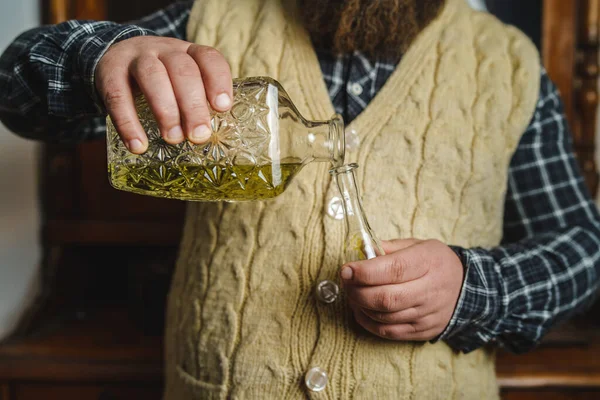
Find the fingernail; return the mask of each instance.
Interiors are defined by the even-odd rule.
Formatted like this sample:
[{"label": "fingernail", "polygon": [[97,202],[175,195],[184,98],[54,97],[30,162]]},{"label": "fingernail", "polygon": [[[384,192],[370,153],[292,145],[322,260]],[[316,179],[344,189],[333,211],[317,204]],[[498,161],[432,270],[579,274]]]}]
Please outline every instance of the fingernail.
[{"label": "fingernail", "polygon": [[353,275],[353,270],[349,267],[343,267],[341,271],[341,275],[342,279],[348,280],[352,279]]},{"label": "fingernail", "polygon": [[182,126],[177,126],[168,131],[167,136],[171,141],[179,141],[183,140],[183,131],[181,127]]},{"label": "fingernail", "polygon": [[211,134],[211,130],[210,129],[207,125],[201,125],[199,126],[193,130],[192,134],[192,138],[196,141],[201,142],[208,140]]},{"label": "fingernail", "polygon": [[129,140],[126,144],[129,151],[133,153],[141,153],[144,149],[143,143],[138,139],[131,139],[133,140]]},{"label": "fingernail", "polygon": [[215,105],[220,109],[228,109],[231,105],[231,99],[228,94],[224,93],[218,95],[215,100]]}]

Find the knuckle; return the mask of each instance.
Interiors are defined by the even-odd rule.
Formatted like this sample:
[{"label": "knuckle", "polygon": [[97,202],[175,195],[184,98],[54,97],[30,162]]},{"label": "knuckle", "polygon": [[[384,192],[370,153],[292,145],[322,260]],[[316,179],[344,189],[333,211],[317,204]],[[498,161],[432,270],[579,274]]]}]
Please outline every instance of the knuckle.
[{"label": "knuckle", "polygon": [[391,322],[392,318],[390,314],[383,312],[375,312],[373,316],[374,319],[378,321],[383,323],[387,323]]},{"label": "knuckle", "polygon": [[385,325],[381,324],[376,327],[376,334],[381,337],[387,337],[389,334],[389,327]]},{"label": "knuckle", "polygon": [[424,331],[428,328],[427,323],[428,322],[424,321],[422,319],[414,322],[410,325],[413,327],[415,333],[423,332]]},{"label": "knuckle", "polygon": [[216,59],[222,59],[224,58],[222,54],[216,49],[212,47],[208,46],[193,46],[193,49],[199,57],[205,58]]},{"label": "knuckle", "polygon": [[379,310],[387,311],[391,311],[395,308],[396,302],[396,295],[387,290],[383,291],[383,290],[377,293],[375,300],[376,306]]},{"label": "knuckle", "polygon": [[172,73],[178,76],[183,77],[194,77],[199,76],[199,67],[194,61],[188,54],[177,53],[172,55],[168,56],[169,60],[168,64]]},{"label": "knuckle", "polygon": [[421,318],[421,311],[418,309],[413,307],[406,311],[408,315],[407,318],[411,320],[417,320]]},{"label": "knuckle", "polygon": [[179,120],[179,112],[176,106],[170,105],[166,105],[168,106],[163,106],[156,109],[154,113],[156,118],[162,123],[167,125],[175,122]]},{"label": "knuckle", "polygon": [[127,139],[135,136],[136,135],[132,132],[131,132],[134,126],[134,120],[130,119],[120,119],[122,120],[117,120],[115,121],[115,125],[117,130],[120,134],[123,139]]},{"label": "knuckle", "polygon": [[135,64],[135,68],[140,78],[148,78],[156,75],[162,73],[164,68],[162,64],[156,57],[150,56],[142,56],[137,59]]},{"label": "knuckle", "polygon": [[430,330],[436,326],[437,324],[437,320],[434,316],[430,316],[428,317],[424,317],[417,320],[417,324],[419,328],[420,331],[425,331]]},{"label": "knuckle", "polygon": [[417,327],[416,323],[408,323],[408,329],[410,334],[417,334],[419,331]]},{"label": "knuckle", "polygon": [[359,265],[352,265],[352,268],[355,282],[361,282],[359,283],[369,284],[373,281],[372,277],[372,273],[373,272],[368,269],[361,268]]},{"label": "knuckle", "polygon": [[104,102],[107,109],[113,109],[117,106],[121,105],[125,102],[126,94],[124,90],[119,88],[111,88],[106,90],[104,94]]},{"label": "knuckle", "polygon": [[200,119],[208,119],[209,111],[207,101],[204,95],[195,94],[190,97],[189,104],[189,110],[194,112],[194,116],[198,117]]},{"label": "knuckle", "polygon": [[189,77],[194,77],[199,76],[199,69],[196,64],[187,63],[187,62],[181,64],[177,66],[175,71],[174,71],[177,76],[186,78]]},{"label": "knuckle", "polygon": [[402,281],[406,267],[404,260],[400,257],[397,256],[390,259],[392,260],[387,264],[387,272],[388,274],[394,282],[402,282]]}]

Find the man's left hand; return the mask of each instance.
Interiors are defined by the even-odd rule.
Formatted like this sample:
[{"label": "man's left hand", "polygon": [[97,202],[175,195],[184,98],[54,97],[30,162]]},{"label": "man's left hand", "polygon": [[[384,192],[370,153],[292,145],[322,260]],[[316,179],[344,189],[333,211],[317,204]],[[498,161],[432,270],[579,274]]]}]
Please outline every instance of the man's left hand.
[{"label": "man's left hand", "polygon": [[406,239],[383,242],[383,248],[387,254],[370,260],[351,262],[342,267],[341,276],[349,304],[358,323],[370,332],[383,338],[394,340],[431,340],[440,335],[449,323],[457,303],[463,282],[464,270],[462,263],[458,257],[448,246],[437,240],[426,240]]}]

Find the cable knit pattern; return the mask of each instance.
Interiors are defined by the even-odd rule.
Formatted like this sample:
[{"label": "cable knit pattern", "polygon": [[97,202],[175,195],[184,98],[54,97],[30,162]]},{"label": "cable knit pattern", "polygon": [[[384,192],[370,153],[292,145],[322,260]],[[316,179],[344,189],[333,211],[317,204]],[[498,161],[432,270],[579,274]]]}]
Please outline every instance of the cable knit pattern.
[{"label": "cable knit pattern", "polygon": [[[498,398],[493,351],[481,349],[467,355],[454,353],[446,344],[391,342],[358,330],[341,300],[329,306],[316,301],[313,294],[316,283],[324,279],[338,280],[344,224],[324,215],[329,199],[337,193],[325,165],[308,165],[281,196],[268,202],[229,204],[190,204],[169,300],[166,337],[167,379],[165,399],[491,399]],[[358,130],[362,147],[347,158],[360,164],[358,181],[363,193],[364,205],[375,230],[384,238],[408,237],[433,238],[466,247],[497,245],[501,240],[503,206],[509,160],[533,113],[538,93],[540,63],[535,48],[525,36],[488,15],[472,12],[462,0],[448,0],[442,14],[419,35],[384,88],[349,128]],[[280,81],[305,117],[324,120],[334,113],[309,37],[296,19],[291,0],[197,0],[188,25],[188,40],[220,49],[231,64],[234,76],[270,75]],[[309,393],[302,384],[305,372],[316,365],[328,372],[329,381],[324,392]]]}]

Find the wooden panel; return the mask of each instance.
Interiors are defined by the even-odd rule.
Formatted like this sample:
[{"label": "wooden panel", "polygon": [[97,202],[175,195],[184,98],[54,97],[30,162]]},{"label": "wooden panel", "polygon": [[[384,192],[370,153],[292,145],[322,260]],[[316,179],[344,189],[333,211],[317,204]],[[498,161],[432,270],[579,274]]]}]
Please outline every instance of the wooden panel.
[{"label": "wooden panel", "polygon": [[49,7],[48,8],[48,14],[47,18],[50,23],[59,23],[64,21],[70,19],[72,11],[71,1],[67,0],[48,0]]},{"label": "wooden panel", "polygon": [[10,388],[8,383],[0,383],[0,400],[12,400],[10,396]]},{"label": "wooden panel", "polygon": [[5,380],[36,382],[103,382],[118,383],[145,382],[160,385],[163,375],[162,355],[163,345],[161,337],[144,335],[132,322],[127,311],[119,308],[96,311],[90,318],[79,321],[70,321],[57,326],[57,320],[51,321],[38,329],[37,335],[13,340],[0,345],[0,377]]},{"label": "wooden panel", "polygon": [[565,110],[573,134],[575,151],[588,187],[594,195],[598,187],[598,177],[594,158],[597,127],[599,59],[600,0],[544,0],[543,33],[543,60],[549,75],[558,87],[565,105]]},{"label": "wooden panel", "polygon": [[132,221],[123,220],[119,221],[85,220],[49,220],[44,225],[43,232],[44,242],[49,245],[86,244],[104,244],[137,245],[178,246],[182,233],[182,226],[177,221],[173,222],[149,221],[142,220]]},{"label": "wooden panel", "polygon": [[74,12],[71,18],[78,19],[83,19],[106,20],[106,7],[104,1],[92,0],[79,0],[75,2]]},{"label": "wooden panel", "polygon": [[576,390],[566,388],[559,390],[537,390],[533,391],[529,390],[511,391],[503,392],[501,398],[504,400],[596,400],[600,398],[600,391]]},{"label": "wooden panel", "polygon": [[79,193],[77,192],[76,185],[79,179],[76,155],[71,148],[63,146],[53,145],[44,145],[42,153],[42,162],[43,168],[41,168],[40,192],[43,199],[42,206],[44,216],[61,217],[65,217],[78,214],[78,201]]},{"label": "wooden panel", "polygon": [[90,385],[66,386],[43,384],[29,383],[27,384],[16,384],[14,390],[15,400],[116,400],[161,400],[162,389],[158,386],[150,387],[131,387]]},{"label": "wooden panel", "polygon": [[53,24],[59,23],[71,19],[90,19],[101,20],[106,19],[106,10],[105,1],[91,0],[48,0],[48,12],[46,17],[46,21]]},{"label": "wooden panel", "polygon": [[543,39],[542,48],[543,62],[551,79],[557,84],[565,104],[565,109],[569,122],[574,125],[574,111],[573,90],[576,40],[575,35],[576,30],[577,0],[545,0],[543,11]]},{"label": "wooden panel", "polygon": [[106,6],[108,19],[118,21],[120,22],[134,20],[149,14],[174,2],[173,0],[129,0],[125,2],[121,0],[106,0]]},{"label": "wooden panel", "polygon": [[598,177],[594,154],[596,149],[595,142],[597,130],[599,59],[599,50],[600,42],[599,38],[600,24],[600,0],[580,0],[578,60],[576,90],[578,115],[574,132],[574,144],[586,182],[593,194],[598,190]]},{"label": "wooden panel", "polygon": [[543,346],[525,354],[516,355],[505,351],[499,351],[497,358],[497,369],[498,381],[502,388],[530,388],[565,387],[600,388],[600,343],[597,333],[589,345],[573,346]]}]

